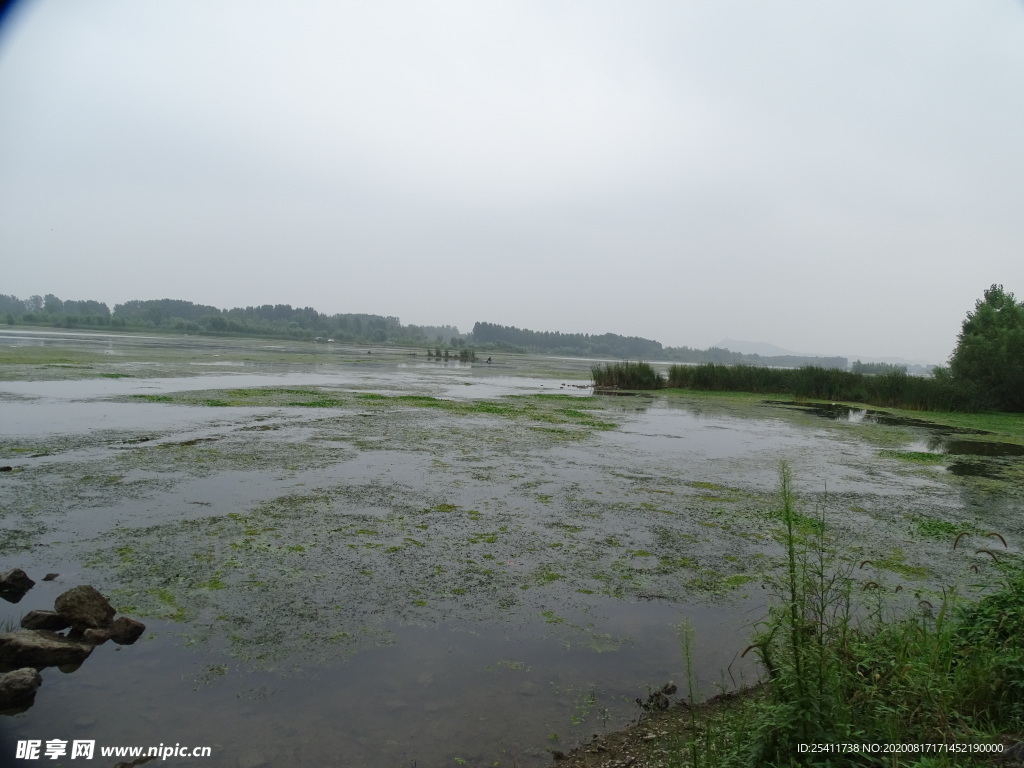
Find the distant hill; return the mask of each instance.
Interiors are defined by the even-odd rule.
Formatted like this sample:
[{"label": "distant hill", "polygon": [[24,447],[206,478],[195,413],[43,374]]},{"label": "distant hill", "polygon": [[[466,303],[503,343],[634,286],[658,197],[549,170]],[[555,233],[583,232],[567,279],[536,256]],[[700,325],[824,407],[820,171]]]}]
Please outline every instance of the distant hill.
[{"label": "distant hill", "polygon": [[[726,338],[714,346],[745,355],[759,355],[763,357],[814,357],[819,356],[810,353],[788,350],[766,342],[756,342],[737,340]],[[911,373],[927,373],[934,364],[922,359],[910,359],[895,357],[880,357],[849,354],[844,356],[851,360],[858,360],[864,363],[882,363],[899,366],[906,366]]]},{"label": "distant hill", "polygon": [[785,356],[811,356],[806,354],[788,350],[766,342],[754,342],[730,339],[726,338],[714,345],[715,347],[727,349],[731,351],[746,354],[756,354],[764,357]]}]

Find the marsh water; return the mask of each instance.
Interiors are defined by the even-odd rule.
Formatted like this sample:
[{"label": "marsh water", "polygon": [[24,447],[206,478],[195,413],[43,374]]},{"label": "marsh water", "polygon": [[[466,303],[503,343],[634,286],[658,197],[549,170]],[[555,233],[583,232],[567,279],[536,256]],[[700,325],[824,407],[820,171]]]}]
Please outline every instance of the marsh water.
[{"label": "marsh water", "polygon": [[[429,361],[422,351],[258,341],[7,332],[0,335],[0,465],[0,572],[20,567],[38,582],[18,604],[0,603],[0,619],[11,625],[77,584],[94,584],[123,613],[146,622],[148,630],[135,645],[100,645],[78,670],[47,669],[33,707],[0,719],[0,765],[12,758],[17,739],[94,739],[98,745],[211,745],[212,758],[164,761],[166,765],[537,766],[551,762],[550,749],[565,749],[639,717],[637,699],[672,679],[687,696],[689,667],[698,698],[757,681],[759,672],[747,648],[754,625],[764,616],[782,551],[775,493],[780,459],[791,466],[809,526],[822,514],[837,563],[872,561],[851,576],[902,589],[892,610],[908,610],[976,565],[964,548],[951,555],[951,539],[962,530],[980,537],[996,529],[1015,547],[1020,540],[1021,447],[980,433],[908,420],[737,397],[656,393],[625,398],[592,394],[588,361],[495,354],[493,364]],[[689,655],[680,646],[684,626],[696,638]]]}]

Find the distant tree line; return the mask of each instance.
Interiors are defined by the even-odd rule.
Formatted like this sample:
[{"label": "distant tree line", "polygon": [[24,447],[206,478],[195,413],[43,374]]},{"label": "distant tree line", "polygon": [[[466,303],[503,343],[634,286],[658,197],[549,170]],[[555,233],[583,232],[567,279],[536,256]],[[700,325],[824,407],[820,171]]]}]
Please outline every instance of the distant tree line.
[{"label": "distant tree line", "polygon": [[660,342],[640,337],[627,337],[610,333],[599,335],[541,332],[477,321],[472,332],[472,343],[485,348],[490,347],[515,351],[528,351],[598,357],[653,359],[695,363],[743,364],[758,366],[791,367],[815,365],[825,368],[847,369],[848,361],[845,357],[790,356],[767,356],[740,353],[721,348],[695,349],[687,347],[664,347]]},{"label": "distant tree line", "polygon": [[0,295],[0,316],[9,325],[21,323],[64,327],[87,326],[111,326],[113,314],[106,303],[90,300],[71,300],[63,301],[51,293],[44,296],[34,295],[24,300],[12,295]]},{"label": "distant tree line", "polygon": [[639,337],[626,337],[610,333],[600,335],[578,334],[568,334],[557,332],[541,332],[484,322],[476,322],[472,332],[473,343],[481,346],[551,353],[596,356],[629,357],[657,357],[663,354],[662,343]]},{"label": "distant tree line", "polygon": [[115,305],[112,312],[106,303],[88,300],[63,301],[52,294],[21,299],[12,295],[0,295],[0,318],[9,325],[19,324],[67,328],[82,327],[102,327],[110,329],[160,331],[210,335],[250,335],[312,340],[318,338],[349,342],[411,344],[437,343],[460,347],[466,344],[465,336],[455,326],[430,326],[402,325],[398,317],[356,313],[326,315],[310,307],[296,308],[286,304],[240,307],[225,309],[178,299],[134,300]]}]

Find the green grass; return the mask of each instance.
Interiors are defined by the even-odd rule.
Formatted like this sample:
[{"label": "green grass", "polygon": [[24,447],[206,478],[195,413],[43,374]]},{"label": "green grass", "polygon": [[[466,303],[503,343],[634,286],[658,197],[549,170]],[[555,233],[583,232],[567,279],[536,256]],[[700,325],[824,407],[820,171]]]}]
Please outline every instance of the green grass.
[{"label": "green grass", "polygon": [[[991,532],[986,539],[1000,554],[979,568],[977,559],[969,570],[971,581],[987,583],[979,598],[971,600],[966,586],[948,585],[934,601],[921,600],[915,608],[898,610],[886,598],[885,584],[859,581],[860,569],[835,562],[822,510],[818,510],[816,531],[808,537],[805,520],[812,517],[800,512],[787,465],[780,469],[778,513],[786,530],[784,568],[775,585],[776,599],[744,654],[754,653],[765,671],[766,685],[746,695],[687,710],[661,738],[645,743],[644,765],[668,768],[730,766],[927,766],[931,768],[990,763],[991,751],[975,764],[969,756],[948,752],[906,752],[866,757],[861,754],[800,752],[798,744],[950,744],[991,745],[1020,739],[1024,722],[1024,569],[1018,559],[1006,551],[1002,537]],[[918,520],[925,535],[951,534],[958,528],[945,522]],[[897,547],[874,565],[907,567]],[[952,556],[966,556],[973,547],[954,547],[963,537],[949,538]],[[690,665],[689,639],[684,637],[684,653]]]},{"label": "green grass", "polygon": [[888,450],[882,450],[878,452],[880,456],[923,465],[941,465],[947,462],[949,459],[948,455],[926,452]]},{"label": "green grass", "polygon": [[[926,417],[928,421],[961,429],[978,430],[996,435],[1005,442],[1015,442],[1024,445],[1024,414],[1002,413],[962,413],[942,411],[929,412]],[[899,415],[899,410],[893,410],[894,415]],[[905,414],[915,416],[920,418],[920,414]]]},{"label": "green grass", "polygon": [[[928,518],[917,519],[915,526],[917,533],[927,538],[945,541],[950,541],[955,539],[959,533],[965,530],[964,524],[956,524]],[[974,530],[972,525],[969,532]]]}]

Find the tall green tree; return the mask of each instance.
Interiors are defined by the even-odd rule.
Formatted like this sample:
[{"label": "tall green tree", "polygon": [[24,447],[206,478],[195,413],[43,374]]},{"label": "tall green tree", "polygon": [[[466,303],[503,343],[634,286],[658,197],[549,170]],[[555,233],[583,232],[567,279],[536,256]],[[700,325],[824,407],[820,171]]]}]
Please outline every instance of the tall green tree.
[{"label": "tall green tree", "polygon": [[1012,411],[1024,411],[1024,304],[1017,302],[1013,294],[1004,290],[1002,285],[993,284],[976,303],[974,311],[968,313],[959,335],[956,348],[950,360],[950,369],[954,378],[973,384],[994,408]]}]

